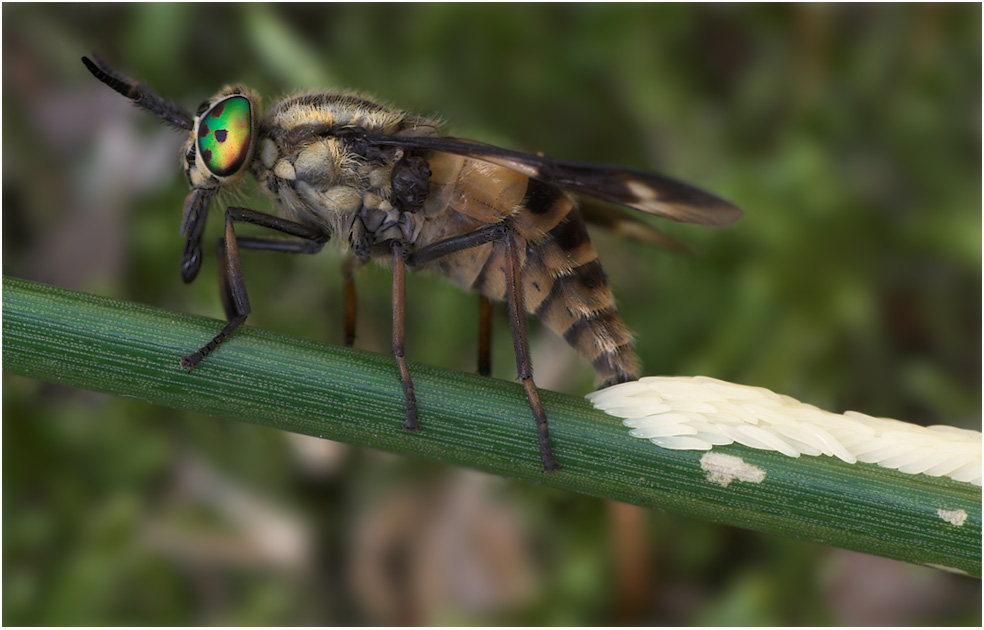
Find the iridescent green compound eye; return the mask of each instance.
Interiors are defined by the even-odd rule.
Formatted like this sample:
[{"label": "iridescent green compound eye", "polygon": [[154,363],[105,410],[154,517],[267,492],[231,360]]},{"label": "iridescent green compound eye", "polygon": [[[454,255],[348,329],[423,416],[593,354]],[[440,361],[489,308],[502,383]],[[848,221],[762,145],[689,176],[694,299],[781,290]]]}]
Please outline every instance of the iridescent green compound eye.
[{"label": "iridescent green compound eye", "polygon": [[243,165],[247,157],[252,130],[252,116],[250,102],[245,96],[234,95],[216,103],[201,117],[198,128],[198,138],[197,143],[200,156],[208,170],[216,176],[225,177],[235,174]]}]

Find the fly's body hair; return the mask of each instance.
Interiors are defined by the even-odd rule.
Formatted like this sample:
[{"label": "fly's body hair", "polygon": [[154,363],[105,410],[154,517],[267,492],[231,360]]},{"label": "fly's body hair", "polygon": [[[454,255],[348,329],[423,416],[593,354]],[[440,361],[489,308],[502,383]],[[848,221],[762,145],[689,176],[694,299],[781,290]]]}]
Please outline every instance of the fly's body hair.
[{"label": "fly's body hair", "polygon": [[[416,397],[403,352],[405,268],[437,270],[463,289],[479,292],[483,300],[507,301],[519,375],[536,422],[544,471],[560,467],[551,454],[546,415],[532,378],[524,313],[533,314],[572,346],[594,368],[600,387],[636,379],[639,363],[574,194],[682,222],[725,226],[742,214],[734,205],[669,177],[621,167],[567,162],[443,135],[438,120],[408,113],[356,92],[301,92],[283,97],[264,111],[258,94],[241,84],[228,85],[202,104],[193,116],[99,60],[82,60],[96,78],[171,125],[191,132],[182,152],[183,169],[191,190],[185,203],[180,232],[187,238],[180,272],[185,283],[194,280],[201,265],[207,210],[226,191],[236,190],[248,172],[275,202],[279,217],[239,206],[225,207],[225,232],[220,244],[220,285],[228,323],[213,340],[181,361],[190,370],[237,330],[251,311],[240,261],[240,248],[313,254],[331,239],[352,252],[354,262],[346,268],[346,341],[355,339],[352,269],[374,258],[390,263],[394,273],[393,347],[406,400],[406,430],[418,429]],[[611,228],[647,242],[675,246],[675,241],[632,216],[592,212]],[[281,234],[278,238],[238,237],[234,226],[246,222]],[[480,300],[480,348],[488,353],[489,302]],[[479,358],[480,371],[488,374],[488,356]]]}]

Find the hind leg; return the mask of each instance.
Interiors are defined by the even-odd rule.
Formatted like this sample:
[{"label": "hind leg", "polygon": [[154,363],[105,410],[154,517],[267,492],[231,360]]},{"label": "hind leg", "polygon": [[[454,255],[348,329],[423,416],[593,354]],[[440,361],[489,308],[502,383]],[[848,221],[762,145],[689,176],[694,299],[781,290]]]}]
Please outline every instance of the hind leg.
[{"label": "hind leg", "polygon": [[513,228],[506,222],[484,227],[472,232],[442,240],[408,255],[406,260],[411,266],[425,263],[461,250],[491,242],[505,248],[506,301],[508,305],[518,377],[522,383],[537,426],[539,447],[544,471],[552,471],[560,468],[560,464],[553,458],[546,413],[539,396],[533,377],[527,337],[521,273],[519,245]]}]

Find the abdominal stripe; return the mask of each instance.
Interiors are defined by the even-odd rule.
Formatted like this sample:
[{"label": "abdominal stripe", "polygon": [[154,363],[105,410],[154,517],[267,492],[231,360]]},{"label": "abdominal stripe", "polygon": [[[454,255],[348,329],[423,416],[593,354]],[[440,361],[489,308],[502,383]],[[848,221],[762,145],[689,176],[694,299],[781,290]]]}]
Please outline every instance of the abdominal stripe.
[{"label": "abdominal stripe", "polygon": [[554,186],[533,178],[529,178],[524,198],[521,204],[534,215],[541,215],[550,211],[558,199],[564,198],[564,193],[558,188]]},{"label": "abdominal stripe", "polygon": [[561,251],[568,252],[575,249],[583,243],[589,242],[586,226],[579,212],[575,210],[570,211],[563,221],[558,224],[548,232],[548,236],[554,240]]},{"label": "abdominal stripe", "polygon": [[578,348],[581,341],[582,336],[591,329],[601,326],[609,327],[613,324],[622,321],[613,303],[612,308],[583,315],[570,326],[563,334],[564,339],[573,347]]},{"label": "abdominal stripe", "polygon": [[[539,319],[546,319],[558,299],[579,302],[597,302],[599,296],[595,295],[599,289],[605,289],[608,285],[607,280],[599,260],[596,258],[573,269],[568,273],[554,279],[554,283],[546,297],[539,304],[534,313]],[[609,293],[606,299],[601,296],[601,302],[609,302],[613,301]]]}]

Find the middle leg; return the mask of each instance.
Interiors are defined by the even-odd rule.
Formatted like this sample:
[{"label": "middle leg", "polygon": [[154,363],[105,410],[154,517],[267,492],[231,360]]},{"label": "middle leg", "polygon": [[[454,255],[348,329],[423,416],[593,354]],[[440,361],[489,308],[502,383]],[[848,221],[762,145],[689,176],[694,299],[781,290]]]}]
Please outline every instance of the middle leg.
[{"label": "middle leg", "polygon": [[405,276],[404,245],[398,241],[392,241],[391,248],[393,256],[393,289],[392,302],[393,316],[392,337],[393,353],[396,360],[405,397],[405,406],[406,414],[403,428],[409,431],[415,431],[420,428],[417,418],[417,404],[413,384],[405,358],[404,343],[405,315]]},{"label": "middle leg", "polygon": [[355,274],[356,268],[365,263],[357,258],[351,257],[344,262],[342,269],[344,281],[344,308],[345,330],[345,343],[346,347],[353,347],[356,336],[357,306],[357,298],[355,286]]},{"label": "middle leg", "polygon": [[490,299],[483,295],[479,295],[479,332],[478,355],[478,374],[484,376],[491,376],[491,331],[492,305]]},{"label": "middle leg", "polygon": [[413,266],[426,263],[452,253],[487,243],[494,242],[505,248],[505,274],[506,286],[505,297],[508,305],[518,377],[522,383],[536,423],[543,470],[549,472],[562,467],[552,456],[546,413],[533,379],[526,329],[523,288],[520,270],[520,249],[514,229],[508,223],[504,222],[477,229],[472,232],[447,238],[407,255],[407,263]]}]

